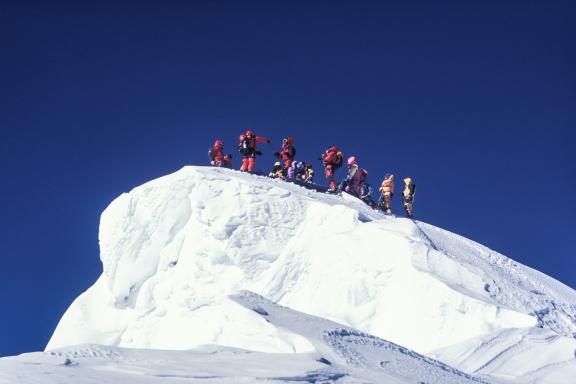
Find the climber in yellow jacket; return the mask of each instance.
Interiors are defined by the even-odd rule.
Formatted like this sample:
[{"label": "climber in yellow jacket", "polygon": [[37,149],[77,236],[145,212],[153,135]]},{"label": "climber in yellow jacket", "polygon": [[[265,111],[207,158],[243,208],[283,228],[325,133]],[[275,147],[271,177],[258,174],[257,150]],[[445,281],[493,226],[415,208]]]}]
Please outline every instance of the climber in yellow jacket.
[{"label": "climber in yellow jacket", "polygon": [[393,196],[394,186],[394,175],[386,174],[383,180],[379,189],[381,193],[381,195],[378,203],[378,207],[385,213],[389,215],[392,214],[391,204],[391,200]]},{"label": "climber in yellow jacket", "polygon": [[276,161],[273,168],[272,169],[268,176],[268,177],[273,178],[281,179],[284,180],[285,178],[284,169],[279,161]]}]

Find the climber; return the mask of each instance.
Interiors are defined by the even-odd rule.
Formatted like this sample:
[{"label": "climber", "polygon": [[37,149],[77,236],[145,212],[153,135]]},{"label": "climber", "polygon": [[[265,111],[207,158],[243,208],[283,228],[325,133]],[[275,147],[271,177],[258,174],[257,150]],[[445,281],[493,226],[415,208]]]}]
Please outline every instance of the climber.
[{"label": "climber", "polygon": [[296,150],[294,146],[293,147],[294,141],[293,137],[283,138],[282,144],[282,148],[281,152],[274,153],[274,157],[281,158],[284,162],[284,167],[286,173],[289,168],[294,160],[296,154]]},{"label": "climber", "polygon": [[300,181],[304,181],[306,177],[306,172],[305,163],[298,161],[296,164],[295,178]]},{"label": "climber", "polygon": [[380,189],[381,195],[378,203],[378,207],[385,213],[389,215],[392,214],[391,201],[393,196],[394,184],[394,175],[386,174],[382,182]]},{"label": "climber", "polygon": [[339,189],[344,191],[354,196],[359,197],[361,196],[361,191],[362,185],[368,175],[368,172],[360,167],[357,163],[356,156],[352,156],[347,160],[348,168],[348,173],[347,177],[341,184]]},{"label": "climber", "polygon": [[212,148],[210,148],[208,152],[211,165],[219,167],[232,168],[232,161],[231,163],[232,155],[230,154],[224,155],[223,153],[224,147],[223,142],[219,139],[217,139],[214,144]]},{"label": "climber", "polygon": [[314,176],[314,172],[312,164],[306,164],[305,167],[305,176],[304,181],[308,183],[313,183]]},{"label": "climber", "polygon": [[286,180],[291,181],[294,179],[295,170],[296,162],[293,162],[289,168],[287,169],[285,169],[286,179]]},{"label": "climber", "polygon": [[403,193],[403,205],[407,215],[410,218],[412,218],[413,214],[414,201],[416,186],[410,177],[404,178],[405,187]]},{"label": "climber", "polygon": [[249,130],[245,134],[240,136],[240,142],[238,146],[240,154],[243,156],[242,163],[240,171],[245,172],[254,173],[256,156],[263,154],[257,150],[256,145],[258,143],[270,143],[270,140],[264,137],[254,135],[253,131]]},{"label": "climber", "polygon": [[284,170],[280,162],[278,161],[276,161],[273,168],[269,174],[269,177],[274,178],[282,179],[283,180],[285,179]]},{"label": "climber", "polygon": [[362,183],[360,195],[360,199],[373,209],[377,210],[377,206],[376,202],[372,199],[372,188],[367,182],[363,182],[365,183]]},{"label": "climber", "polygon": [[304,163],[299,161],[293,161],[288,171],[287,176],[287,180],[289,180],[304,181],[305,177],[305,172]]},{"label": "climber", "polygon": [[325,173],[326,177],[329,182],[329,192],[334,192],[337,190],[334,175],[335,170],[342,166],[343,157],[342,152],[338,151],[337,146],[331,146],[320,156],[319,160],[322,160],[325,168]]}]

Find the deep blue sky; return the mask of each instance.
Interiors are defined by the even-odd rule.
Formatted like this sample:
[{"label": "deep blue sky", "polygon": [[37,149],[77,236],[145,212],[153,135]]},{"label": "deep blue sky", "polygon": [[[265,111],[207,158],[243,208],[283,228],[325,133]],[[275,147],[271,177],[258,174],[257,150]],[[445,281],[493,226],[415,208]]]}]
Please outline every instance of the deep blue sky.
[{"label": "deep blue sky", "polygon": [[[2,214],[0,224],[0,356],[43,349],[62,314],[75,297],[93,283],[101,272],[97,237],[99,214],[116,196],[144,182],[191,164],[206,164],[206,151],[216,137],[221,137],[232,153],[239,134],[249,128],[272,139],[274,145],[262,145],[261,168],[269,169],[282,136],[294,135],[300,159],[313,161],[328,144],[337,143],[347,155],[356,154],[375,185],[385,172],[412,176],[418,185],[416,217],[471,238],[576,288],[575,189],[576,66],[574,8],[567,3],[550,1],[406,2],[343,3],[299,2],[227,3],[202,1],[184,5],[80,5],[64,2],[49,5],[18,2],[0,4],[0,154]],[[401,211],[397,196],[393,208]]]}]

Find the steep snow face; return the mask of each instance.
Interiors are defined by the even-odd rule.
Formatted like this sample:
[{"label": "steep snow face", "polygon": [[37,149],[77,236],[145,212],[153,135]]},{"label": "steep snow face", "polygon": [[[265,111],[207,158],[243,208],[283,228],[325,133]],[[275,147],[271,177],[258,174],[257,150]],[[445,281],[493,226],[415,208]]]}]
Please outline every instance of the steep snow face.
[{"label": "steep snow face", "polygon": [[475,243],[437,228],[407,219],[382,216],[352,197],[320,194],[289,183],[217,168],[187,167],[175,173],[150,182],[120,196],[102,214],[100,229],[100,242],[103,273],[99,280],[76,300],[63,317],[47,347],[51,349],[76,344],[93,343],[138,348],[186,349],[203,344],[215,344],[267,352],[304,352],[313,350],[313,345],[301,335],[274,326],[257,314],[231,301],[227,295],[243,289],[252,291],[290,308],[338,322],[402,345],[421,353],[434,351],[507,329],[545,327],[561,337],[571,337],[576,330],[576,298],[572,290],[549,278],[518,264]]}]

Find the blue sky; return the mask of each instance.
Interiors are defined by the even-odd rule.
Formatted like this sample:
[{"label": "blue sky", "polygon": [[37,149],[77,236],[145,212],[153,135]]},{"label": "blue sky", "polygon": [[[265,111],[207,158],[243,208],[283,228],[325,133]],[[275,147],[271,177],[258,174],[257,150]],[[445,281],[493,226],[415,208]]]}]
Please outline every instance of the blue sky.
[{"label": "blue sky", "polygon": [[[197,2],[186,5],[148,2],[144,5],[4,2],[0,5],[0,155],[3,211],[0,226],[0,303],[0,356],[43,349],[59,319],[73,299],[95,281],[101,272],[97,237],[99,214],[116,196],[144,182],[191,164],[207,164],[206,150],[218,136],[232,154],[240,133],[248,129],[273,140],[258,160],[259,169],[269,170],[283,137],[294,136],[300,159],[313,162],[320,177],[318,155],[327,145],[338,144],[347,156],[355,154],[375,185],[386,172],[412,177],[418,185],[416,216],[422,220],[464,235],[576,288],[575,201],[576,160],[574,153],[576,113],[576,69],[574,5],[555,1],[407,2]],[[392,207],[401,212],[397,196]]]}]

